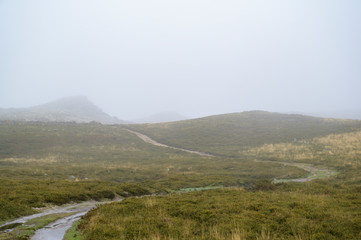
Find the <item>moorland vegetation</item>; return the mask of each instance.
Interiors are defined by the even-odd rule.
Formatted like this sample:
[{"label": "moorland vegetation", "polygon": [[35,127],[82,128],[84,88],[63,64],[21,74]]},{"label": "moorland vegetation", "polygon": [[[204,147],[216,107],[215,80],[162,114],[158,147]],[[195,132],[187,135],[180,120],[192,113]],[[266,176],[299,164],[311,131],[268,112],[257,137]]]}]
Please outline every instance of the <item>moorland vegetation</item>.
[{"label": "moorland vegetation", "polygon": [[[2,183],[0,187],[1,194],[0,221],[34,212],[33,207],[40,207],[50,204],[61,204],[73,201],[130,196],[157,193],[166,193],[189,187],[202,187],[211,185],[238,186],[248,182],[263,178],[272,178],[278,176],[286,178],[301,176],[307,173],[303,170],[293,167],[283,168],[277,164],[269,164],[257,163],[248,159],[241,160],[232,158],[202,157],[177,150],[159,147],[146,143],[133,134],[125,130],[122,125],[103,125],[95,123],[87,124],[61,123],[47,123],[1,122],[0,127],[0,176]],[[273,171],[269,171],[271,165]]]},{"label": "moorland vegetation", "polygon": [[[81,221],[75,234],[77,239],[357,239],[361,238],[361,178],[359,174],[361,166],[361,121],[325,119],[294,115],[285,115],[261,112],[226,115],[172,123],[133,125],[114,125],[61,123],[20,122],[4,121],[0,123],[0,222],[35,212],[36,207],[95,199],[127,198],[123,202],[104,205],[91,212]],[[306,176],[307,172],[301,168],[281,163],[299,163],[310,164],[317,167],[332,169],[339,174],[330,178],[314,180],[306,183],[271,183],[274,178],[290,179]],[[169,148],[158,147],[145,142],[125,129],[131,129],[145,134],[162,143],[177,147],[211,153],[216,156],[200,156]],[[139,198],[131,196],[158,195]],[[205,191],[188,191],[209,189]]]},{"label": "moorland vegetation", "polygon": [[[243,151],[246,155],[271,161],[290,162],[305,160],[302,156],[307,156],[308,163],[319,163],[323,166],[329,164],[340,172],[334,177],[302,183],[284,183],[272,184],[266,180],[261,180],[252,185],[239,188],[227,188],[155,197],[131,198],[120,203],[116,203],[103,206],[89,213],[82,221],[79,227],[84,239],[96,239],[102,235],[106,239],[229,239],[235,240],[248,239],[295,239],[299,240],[312,239],[361,239],[361,178],[359,174],[361,170],[361,137],[360,132],[353,132],[312,139],[303,143],[304,147],[300,148],[301,143],[268,145]],[[333,149],[325,152],[324,149]]]}]

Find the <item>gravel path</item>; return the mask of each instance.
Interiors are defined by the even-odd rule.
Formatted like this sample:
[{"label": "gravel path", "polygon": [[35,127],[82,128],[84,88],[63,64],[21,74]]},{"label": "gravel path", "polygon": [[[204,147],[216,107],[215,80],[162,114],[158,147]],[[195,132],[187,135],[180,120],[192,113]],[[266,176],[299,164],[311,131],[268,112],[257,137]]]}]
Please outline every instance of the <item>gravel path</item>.
[{"label": "gravel path", "polygon": [[278,179],[274,178],[273,183],[290,182],[307,182],[312,180],[325,178],[333,176],[338,174],[338,172],[336,171],[324,168],[312,166],[313,165],[302,163],[290,163],[286,162],[270,161],[256,161],[259,162],[265,162],[282,164],[285,166],[292,166],[300,168],[310,173],[309,174],[309,175],[305,177],[300,178],[288,179]]},{"label": "gravel path", "polygon": [[143,134],[132,130],[126,129],[124,129],[134,134],[144,141],[145,142],[149,143],[156,146],[162,147],[169,148],[177,150],[179,150],[190,153],[199,155],[205,157],[215,157],[214,155],[207,153],[197,151],[189,150],[181,148],[171,146],[160,143]]}]

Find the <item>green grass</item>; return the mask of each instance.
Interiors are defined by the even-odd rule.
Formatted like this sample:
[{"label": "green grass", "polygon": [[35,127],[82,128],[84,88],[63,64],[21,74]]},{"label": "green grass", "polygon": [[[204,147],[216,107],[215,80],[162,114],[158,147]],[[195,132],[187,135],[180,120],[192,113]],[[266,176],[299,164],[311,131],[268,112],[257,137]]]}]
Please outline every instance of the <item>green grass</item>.
[{"label": "green grass", "polygon": [[[80,227],[83,231],[85,239],[261,239],[262,235],[269,235],[271,239],[356,239],[360,237],[360,230],[361,226],[359,201],[349,202],[338,194],[333,195],[315,194],[310,195],[296,191],[291,193],[279,187],[271,191],[250,191],[239,189],[212,190],[187,193],[158,197],[146,197],[138,199],[132,198],[119,203],[106,205],[89,213],[81,223]],[[361,194],[355,194],[355,199],[359,198]]]},{"label": "green grass", "polygon": [[202,157],[180,151],[154,146],[143,141],[133,134],[123,129],[123,125],[75,124],[47,123],[23,123],[11,122],[0,124],[0,178],[2,182],[0,186],[0,221],[34,213],[33,207],[41,207],[47,204],[63,204],[73,201],[77,202],[92,199],[112,198],[117,195],[122,196],[131,196],[161,192],[165,193],[189,187],[203,187],[211,185],[237,186],[252,181],[263,178],[272,179],[280,176],[284,178],[302,176],[307,172],[294,167],[284,168],[278,164],[268,163],[256,163],[251,159],[241,159],[218,157]]},{"label": "green grass", "polygon": [[78,226],[81,220],[77,220],[79,221],[75,222],[73,226],[67,230],[66,234],[64,236],[64,240],[83,240],[83,236],[82,236],[81,232],[78,231]]},{"label": "green grass", "polygon": [[[299,163],[307,156],[308,162],[316,161],[324,166],[329,164],[340,171],[337,175],[304,183],[287,183],[271,184],[267,179],[243,184],[246,189],[228,188],[169,195],[160,197],[132,198],[121,202],[103,206],[89,213],[79,227],[84,235],[85,239],[98,239],[101,235],[103,239],[252,239],[295,239],[299,240],[312,239],[361,239],[361,166],[360,162],[361,136],[360,131],[342,134],[332,135],[321,138],[315,138],[299,147],[300,143],[267,145],[252,149],[245,150],[244,154],[255,159],[263,159],[269,161],[288,162],[292,165],[307,165]],[[314,151],[315,147],[321,147],[319,151]],[[322,150],[332,148],[332,152]]]},{"label": "green grass", "polygon": [[93,181],[77,182],[54,180],[24,180],[20,181],[3,180],[0,186],[1,195],[0,204],[0,220],[12,219],[24,215],[31,214],[37,212],[32,208],[39,207],[44,207],[48,204],[59,205],[71,202],[78,202],[92,199],[99,200],[106,198],[110,199],[115,197],[116,195],[125,197],[128,196],[137,196],[151,193],[148,188],[139,184],[122,183],[122,184],[111,182]]},{"label": "green grass", "polygon": [[[35,212],[34,207],[83,201],[91,199],[100,200],[105,198],[141,196],[152,194],[172,194],[160,197],[129,198],[123,202],[102,206],[88,214],[79,226],[82,236],[87,239],[139,239],[360,239],[361,205],[361,156],[361,142],[360,121],[330,120],[293,115],[285,115],[259,112],[226,115],[182,122],[144,125],[119,125],[1,122],[0,130],[0,222]],[[335,170],[338,175],[303,183],[292,183],[270,184],[273,179],[292,179],[306,176],[308,172],[299,167],[308,165]],[[168,148],[156,147],[143,141],[122,127],[129,127],[146,134],[163,143],[190,149],[214,153],[218,157],[203,157]],[[318,172],[318,177],[328,175]],[[208,190],[188,193],[197,190]]]}]

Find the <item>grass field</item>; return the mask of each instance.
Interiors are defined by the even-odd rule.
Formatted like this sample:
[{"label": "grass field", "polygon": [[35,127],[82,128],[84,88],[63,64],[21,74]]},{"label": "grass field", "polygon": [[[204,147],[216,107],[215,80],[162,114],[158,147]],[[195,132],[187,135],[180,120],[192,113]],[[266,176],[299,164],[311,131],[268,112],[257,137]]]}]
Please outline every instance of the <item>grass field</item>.
[{"label": "grass field", "polygon": [[171,149],[154,146],[143,141],[133,134],[123,129],[122,125],[107,126],[98,124],[44,123],[15,123],[0,123],[0,178],[2,182],[0,186],[1,195],[0,200],[0,221],[35,212],[31,207],[40,207],[46,204],[61,204],[73,201],[81,201],[92,199],[111,198],[115,196],[128,196],[162,192],[165,193],[188,187],[203,187],[211,185],[236,186],[262,178],[270,179],[280,176],[286,178],[301,176],[307,174],[303,170],[293,167],[284,168],[280,165],[271,163],[267,164],[257,163],[250,159],[221,158],[201,157],[197,155]]},{"label": "grass field", "polygon": [[[268,181],[262,180],[243,188],[230,188],[169,195],[160,197],[150,197],[138,199],[132,198],[122,202],[104,206],[89,213],[81,223],[79,229],[83,235],[83,239],[96,239],[101,236],[105,239],[298,239],[361,239],[361,177],[359,173],[361,169],[361,156],[359,152],[361,148],[361,138],[360,131],[342,134],[334,134],[320,138],[315,138],[299,147],[301,143],[266,145],[256,148],[245,150],[242,154],[259,159],[287,162],[300,162],[307,159],[306,163],[317,163],[323,166],[329,165],[340,171],[335,177],[327,178],[304,183],[286,183],[272,184]],[[300,152],[309,158],[300,159]],[[109,223],[110,216],[116,217]],[[332,153],[324,149],[332,149]]]},{"label": "grass field", "polygon": [[[242,113],[171,123],[136,125],[103,125],[97,124],[0,122],[0,222],[36,212],[36,207],[95,199],[121,197],[128,198],[123,202],[105,205],[89,213],[72,233],[78,239],[300,239],[361,239],[361,133],[361,121],[320,119],[296,115],[287,115],[259,112]],[[305,183],[270,183],[275,179],[293,179],[307,176],[308,172],[299,166],[309,166],[317,168],[331,169],[339,174]],[[216,157],[203,157],[177,150],[155,146],[145,142],[124,128],[129,128],[148,135],[158,141],[172,146],[212,153]],[[164,195],[155,197],[131,198],[150,194]]]}]

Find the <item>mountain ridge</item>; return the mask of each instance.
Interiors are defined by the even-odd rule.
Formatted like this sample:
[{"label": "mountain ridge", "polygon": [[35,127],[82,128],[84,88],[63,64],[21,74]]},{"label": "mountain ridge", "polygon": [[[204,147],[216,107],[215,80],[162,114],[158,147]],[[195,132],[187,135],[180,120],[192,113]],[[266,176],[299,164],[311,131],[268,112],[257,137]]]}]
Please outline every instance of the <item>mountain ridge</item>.
[{"label": "mountain ridge", "polygon": [[106,124],[125,123],[125,122],[111,116],[104,112],[97,106],[93,103],[85,96],[72,96],[55,100],[48,103],[43,104],[27,108],[16,108],[0,109],[0,120],[29,121],[52,122],[68,122],[85,123],[94,121],[99,123]]}]

